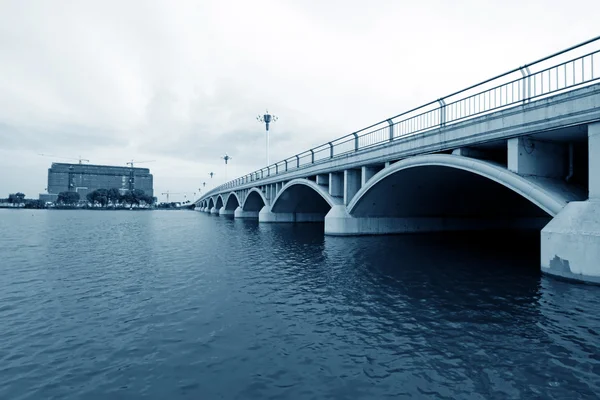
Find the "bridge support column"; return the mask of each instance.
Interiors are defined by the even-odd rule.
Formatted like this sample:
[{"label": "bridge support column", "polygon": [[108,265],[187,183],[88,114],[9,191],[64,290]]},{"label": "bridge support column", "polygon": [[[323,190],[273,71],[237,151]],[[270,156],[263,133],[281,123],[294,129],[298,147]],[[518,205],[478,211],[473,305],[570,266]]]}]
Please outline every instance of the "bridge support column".
[{"label": "bridge support column", "polygon": [[361,187],[361,170],[350,169],[352,170],[344,170],[344,205],[349,204],[352,199]]},{"label": "bridge support column", "polygon": [[316,176],[316,183],[319,185],[324,186],[328,186],[329,184],[329,175],[327,174],[320,174]]},{"label": "bridge support column", "polygon": [[529,175],[552,178],[563,178],[567,175],[566,150],[566,146],[551,142],[536,141],[526,137],[519,137],[507,140],[508,152],[507,156],[508,162],[508,169],[520,175]]},{"label": "bridge support column", "polygon": [[244,211],[241,207],[237,207],[235,211],[234,212],[234,218],[238,219],[258,219],[258,216],[259,212],[257,211]]},{"label": "bridge support column", "polygon": [[541,267],[543,272],[548,274],[581,281],[600,284],[600,177],[597,173],[600,169],[600,123],[588,125],[589,179],[589,200],[581,202],[571,202],[549,223],[544,227],[541,233]]},{"label": "bridge support column", "polygon": [[337,197],[342,198],[344,194],[344,177],[343,173],[337,172],[333,172],[329,174],[329,183],[328,187],[329,193],[332,197]]},{"label": "bridge support column", "polygon": [[264,206],[260,211],[258,215],[259,222],[264,223],[288,222],[295,222],[295,213],[275,213],[271,212],[270,206]]},{"label": "bridge support column", "polygon": [[381,167],[373,166],[363,166],[361,170],[361,187],[365,185],[372,177],[382,169]]},{"label": "bridge support column", "polygon": [[217,207],[212,207],[210,211],[211,214],[218,214],[218,209],[215,208]]},{"label": "bridge support column", "polygon": [[219,209],[219,213],[218,214],[222,216],[233,216],[234,214],[234,210],[226,210],[224,206],[223,207]]}]

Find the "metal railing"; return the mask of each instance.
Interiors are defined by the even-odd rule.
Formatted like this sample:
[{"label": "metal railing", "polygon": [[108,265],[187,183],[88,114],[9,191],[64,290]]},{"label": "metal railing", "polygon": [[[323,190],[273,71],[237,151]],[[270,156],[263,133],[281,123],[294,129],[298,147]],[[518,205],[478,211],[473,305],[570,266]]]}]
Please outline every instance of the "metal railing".
[{"label": "metal railing", "polygon": [[593,44],[600,47],[600,36],[589,40],[489,79],[357,131],[341,137],[235,179],[212,189],[206,195],[283,173],[311,166],[366,149],[385,145],[395,140],[437,129],[486,114],[513,107],[531,101],[591,84],[600,79],[600,49],[575,56],[575,52],[585,50],[586,46]]}]

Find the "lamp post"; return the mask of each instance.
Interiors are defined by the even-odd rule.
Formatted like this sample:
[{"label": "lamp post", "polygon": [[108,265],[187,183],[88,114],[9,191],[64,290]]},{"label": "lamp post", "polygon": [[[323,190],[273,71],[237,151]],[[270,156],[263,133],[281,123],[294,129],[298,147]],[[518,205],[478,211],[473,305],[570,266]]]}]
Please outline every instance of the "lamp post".
[{"label": "lamp post", "polygon": [[209,173],[211,180],[211,185],[212,183],[212,179],[214,175],[217,175],[213,172],[211,172]]},{"label": "lamp post", "polygon": [[225,181],[227,181],[227,169],[228,161],[233,158],[229,156],[228,156],[227,152],[223,157],[221,157],[225,162]]},{"label": "lamp post", "polygon": [[260,114],[256,119],[260,122],[265,124],[266,130],[266,155],[267,167],[270,163],[269,154],[269,128],[270,124],[276,122],[278,118],[277,116],[269,114],[268,109],[265,114],[261,116]]}]

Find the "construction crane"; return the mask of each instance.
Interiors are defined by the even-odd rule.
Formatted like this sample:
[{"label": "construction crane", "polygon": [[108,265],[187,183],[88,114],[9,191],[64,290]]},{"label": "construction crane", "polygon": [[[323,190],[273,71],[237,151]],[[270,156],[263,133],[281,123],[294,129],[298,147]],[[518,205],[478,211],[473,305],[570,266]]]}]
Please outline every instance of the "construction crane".
[{"label": "construction crane", "polygon": [[84,159],[80,156],[77,158],[68,157],[64,157],[53,155],[41,154],[37,154],[40,156],[49,157],[59,159],[78,160],[78,164],[82,164],[84,161],[89,163],[90,162],[88,159]]},{"label": "construction crane", "polygon": [[134,180],[134,163],[138,164],[142,163],[146,163],[153,162],[156,160],[137,161],[131,160],[132,161],[126,163],[126,165],[128,165],[132,168],[130,169],[129,186],[129,191],[133,191],[135,187]]},{"label": "construction crane", "polygon": [[138,161],[131,160],[131,161],[126,163],[128,166],[129,164],[131,168],[134,168],[134,163],[137,164],[143,163],[147,163],[156,161],[156,160]]}]

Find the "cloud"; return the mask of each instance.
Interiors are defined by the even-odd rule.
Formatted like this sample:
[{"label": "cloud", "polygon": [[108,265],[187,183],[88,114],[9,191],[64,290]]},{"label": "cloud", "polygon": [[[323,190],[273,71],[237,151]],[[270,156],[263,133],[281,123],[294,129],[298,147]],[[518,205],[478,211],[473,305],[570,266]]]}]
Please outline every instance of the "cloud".
[{"label": "cloud", "polygon": [[[373,0],[367,5],[358,1],[275,0],[237,1],[106,1],[102,2],[11,0],[0,2],[0,146],[3,152],[0,170],[16,160],[29,163],[31,169],[16,172],[18,180],[0,174],[0,190],[36,192],[46,176],[45,168],[32,169],[53,160],[36,155],[46,153],[123,165],[129,159],[157,161],[148,165],[155,175],[156,191],[187,191],[213,170],[224,180],[224,164],[220,158],[226,152],[233,157],[227,176],[242,175],[264,165],[264,129],[254,118],[267,108],[280,117],[271,134],[271,160],[279,160],[494,75],[596,35],[594,18],[600,7],[595,1],[575,0],[565,9],[558,0],[509,0],[499,3],[466,0],[454,2],[435,0],[416,2]],[[160,187],[165,182],[177,183],[178,187]]]}]

